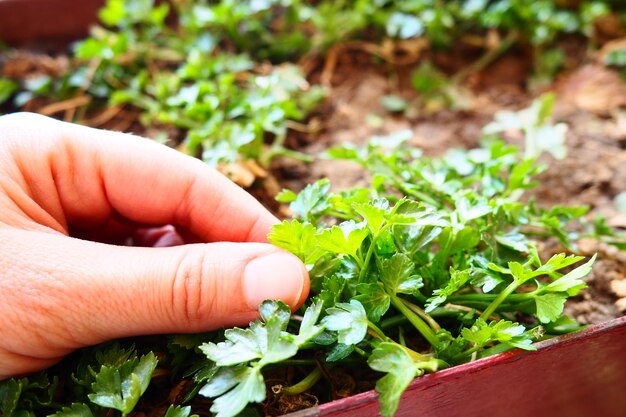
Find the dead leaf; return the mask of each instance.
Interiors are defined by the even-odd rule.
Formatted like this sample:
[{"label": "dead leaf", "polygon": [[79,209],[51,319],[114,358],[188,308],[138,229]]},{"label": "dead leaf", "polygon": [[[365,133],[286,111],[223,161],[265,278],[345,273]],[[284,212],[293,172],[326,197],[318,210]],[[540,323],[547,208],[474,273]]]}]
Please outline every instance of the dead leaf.
[{"label": "dead leaf", "polygon": [[557,99],[557,107],[560,112],[573,112],[579,110],[587,111],[601,115],[606,115],[618,108],[626,105],[626,85],[617,72],[596,64],[588,64],[558,82],[556,87]]},{"label": "dead leaf", "polygon": [[245,188],[250,186],[255,182],[256,176],[253,172],[240,161],[234,163],[228,164],[220,164],[218,167],[218,171],[225,175],[237,184]]}]

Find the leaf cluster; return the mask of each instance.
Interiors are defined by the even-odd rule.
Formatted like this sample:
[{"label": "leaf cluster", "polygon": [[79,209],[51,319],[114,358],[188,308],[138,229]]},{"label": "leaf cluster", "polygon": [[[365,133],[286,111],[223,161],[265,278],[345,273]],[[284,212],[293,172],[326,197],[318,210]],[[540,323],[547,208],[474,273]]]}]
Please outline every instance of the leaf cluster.
[{"label": "leaf cluster", "polygon": [[[552,151],[552,147],[537,147],[533,137],[537,128],[549,131],[556,146],[560,146],[560,131],[550,123],[552,97],[546,96],[525,110],[507,116],[527,138],[527,146],[534,150],[522,152],[497,138],[496,122],[486,128],[483,147],[467,151],[455,150],[439,158],[426,158],[408,146],[397,146],[407,139],[402,133],[388,138],[375,138],[364,148],[345,146],[330,150],[329,156],[358,162],[372,174],[372,187],[333,192],[327,179],[319,181],[296,193],[286,190],[278,198],[289,205],[297,218],[274,226],[269,241],[299,256],[308,268],[314,297],[308,301],[299,334],[286,306],[270,302],[261,308],[262,321],[253,322],[249,329],[226,330],[224,342],[207,344],[202,349],[218,370],[199,393],[216,398],[213,409],[220,417],[234,416],[250,402],[264,401],[261,367],[315,351],[318,358],[312,376],[339,363],[360,363],[384,374],[376,385],[383,415],[391,417],[397,408],[400,396],[414,377],[489,354],[515,348],[533,350],[532,342],[550,336],[558,326],[567,331],[569,320],[563,314],[565,301],[585,288],[584,277],[590,273],[595,257],[576,267],[584,258],[560,253],[543,262],[536,249],[537,237],[557,237],[566,248],[574,246],[567,222],[586,213],[584,208],[557,207],[545,209],[520,202],[524,192],[536,184],[532,177],[544,169],[535,162],[541,151]],[[306,337],[301,336],[305,323],[316,330]],[[306,378],[302,382],[315,381],[319,378]]]}]

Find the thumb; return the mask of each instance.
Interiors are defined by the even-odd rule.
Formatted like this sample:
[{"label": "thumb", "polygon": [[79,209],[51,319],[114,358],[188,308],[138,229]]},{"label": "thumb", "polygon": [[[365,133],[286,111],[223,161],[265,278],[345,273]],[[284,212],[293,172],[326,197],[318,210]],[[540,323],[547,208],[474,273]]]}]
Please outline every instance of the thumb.
[{"label": "thumb", "polygon": [[[0,313],[9,318],[3,323],[19,323],[21,328],[0,326],[0,333],[21,332],[17,338],[5,337],[0,346],[14,352],[23,352],[34,357],[60,357],[75,348],[125,336],[148,334],[207,331],[223,326],[242,325],[257,317],[257,308],[264,299],[280,299],[295,309],[303,303],[309,290],[308,273],[298,258],[269,244],[259,243],[218,243],[187,245],[165,248],[144,248],[115,246],[80,240],[60,235],[28,231],[5,231],[1,235],[0,249],[11,261],[12,267],[0,272],[7,279],[0,279],[0,291],[9,296],[0,298]],[[38,339],[44,338],[46,343],[28,343],[29,331]],[[29,352],[22,349],[37,349],[43,346],[50,352]]]}]

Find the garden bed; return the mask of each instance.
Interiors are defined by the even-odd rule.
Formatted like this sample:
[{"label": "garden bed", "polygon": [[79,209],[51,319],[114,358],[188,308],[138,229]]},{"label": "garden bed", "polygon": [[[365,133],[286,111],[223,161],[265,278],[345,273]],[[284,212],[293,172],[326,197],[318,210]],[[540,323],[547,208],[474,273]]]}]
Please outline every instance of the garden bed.
[{"label": "garden bed", "polygon": [[[377,45],[366,32],[365,40],[336,42],[323,53],[310,53],[300,57],[297,67],[305,77],[292,76],[290,67],[265,60],[242,72],[241,84],[251,77],[281,74],[305,93],[320,85],[327,91],[325,97],[306,117],[264,130],[259,140],[276,153],[273,158],[238,157],[230,161],[217,161],[218,168],[252,193],[280,218],[300,214],[287,204],[274,201],[282,187],[299,192],[319,179],[331,179],[333,193],[370,184],[372,173],[352,161],[315,157],[305,165],[301,155],[319,156],[327,150],[348,143],[365,148],[372,137],[388,138],[399,132],[410,132],[398,148],[418,148],[428,157],[440,157],[453,148],[471,149],[478,147],[483,128],[503,110],[515,111],[530,106],[533,100],[549,90],[557,93],[552,121],[567,123],[567,158],[558,160],[546,154],[539,160],[549,168],[537,177],[539,184],[522,201],[536,200],[538,207],[586,205],[591,209],[577,220],[571,230],[587,236],[582,239],[572,238],[574,252],[587,257],[598,256],[591,274],[584,279],[588,287],[566,303],[565,312],[590,328],[538,342],[536,352],[514,350],[420,377],[408,386],[395,415],[452,416],[492,415],[497,416],[622,416],[626,405],[623,393],[626,387],[626,320],[622,316],[626,306],[626,256],[619,232],[626,227],[626,180],[626,87],[619,70],[606,64],[606,56],[620,49],[624,30],[609,18],[596,20],[598,49],[590,55],[588,41],[580,34],[564,35],[555,40],[556,49],[564,51],[563,62],[556,73],[537,74],[536,51],[522,43],[504,51],[484,66],[474,67],[483,48],[468,43],[441,50],[429,47],[421,36]],[[112,107],[86,88],[61,100],[49,99],[32,89],[20,108],[90,125],[158,138],[184,151],[202,156],[201,148],[188,147],[185,130],[162,121],[145,123],[146,110],[128,90]],[[267,376],[268,399],[263,405],[263,414],[276,415],[307,407],[291,416],[374,416],[379,410],[374,384],[380,374],[348,368],[333,371],[334,376],[347,376],[344,390],[334,388],[331,396],[311,391],[284,401],[277,385],[293,383],[307,374],[300,368]],[[0,75],[15,80],[32,80],[43,75],[55,79],[75,68],[64,53],[54,52],[38,39],[74,37],[84,31],[84,19],[54,21],[55,27],[30,23],[32,29],[14,38],[16,19],[2,26],[3,11],[15,6],[16,15],[37,2],[0,1],[0,28],[0,40],[28,44],[30,48],[0,54]],[[169,403],[180,403],[191,389],[190,376],[173,386],[158,376],[133,415],[161,416]],[[417,90],[415,72],[429,61],[439,70],[423,76],[428,83],[443,83],[439,91]],[[537,241],[542,262],[565,250],[563,241],[553,237]],[[194,412],[210,416],[211,401],[198,396],[190,402]],[[523,146],[524,135],[512,128],[502,133],[508,143]],[[613,231],[605,235],[588,233],[598,215],[605,219],[598,224]],[[84,3],[86,20],[93,16],[93,5]],[[139,341],[139,347],[149,348],[153,339]],[[0,111],[17,110],[16,106],[5,103]],[[31,8],[20,16],[37,19]],[[446,75],[457,77],[455,83],[442,82]],[[224,50],[238,49],[226,40]],[[336,400],[319,405],[320,399]]]}]

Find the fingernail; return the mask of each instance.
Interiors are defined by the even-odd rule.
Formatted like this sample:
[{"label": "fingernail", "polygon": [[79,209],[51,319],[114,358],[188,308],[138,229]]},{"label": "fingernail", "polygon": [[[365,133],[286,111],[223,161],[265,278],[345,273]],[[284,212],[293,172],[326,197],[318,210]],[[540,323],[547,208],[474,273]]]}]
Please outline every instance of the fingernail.
[{"label": "fingernail", "polygon": [[286,252],[279,252],[254,259],[248,263],[245,269],[243,286],[247,304],[251,309],[256,310],[263,301],[270,299],[278,299],[291,306],[295,306],[300,300],[305,283],[305,273],[304,266],[298,258]]}]

